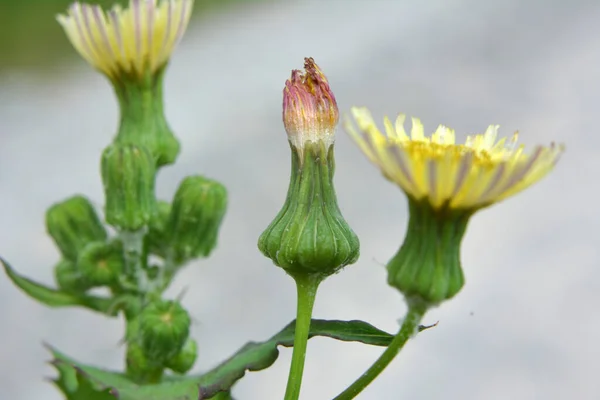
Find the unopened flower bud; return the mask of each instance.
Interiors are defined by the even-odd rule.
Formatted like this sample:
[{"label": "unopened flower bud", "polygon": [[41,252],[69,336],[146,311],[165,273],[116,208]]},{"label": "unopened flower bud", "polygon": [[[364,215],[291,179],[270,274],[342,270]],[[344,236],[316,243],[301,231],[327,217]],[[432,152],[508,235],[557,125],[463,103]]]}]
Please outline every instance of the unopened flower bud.
[{"label": "unopened flower bud", "polygon": [[153,157],[147,149],[131,145],[119,145],[115,144],[108,147],[103,153],[101,166],[106,202],[106,219],[109,224],[119,229],[127,231],[136,231],[147,225],[155,211],[155,196],[154,192],[155,176],[155,162]]},{"label": "unopened flower bud", "polygon": [[201,256],[207,257],[216,245],[220,226],[227,207],[227,191],[223,185],[215,181],[199,176],[189,176],[182,181],[175,195],[170,215],[165,232],[168,242],[169,248],[175,261],[179,263]]},{"label": "unopened flower bud", "polygon": [[72,261],[75,261],[80,250],[89,242],[101,240],[105,240],[107,236],[106,231],[89,200],[82,196],[77,195],[70,198],[62,202],[55,204],[49,208],[46,214],[46,224],[48,232],[65,258]]},{"label": "unopened flower bud", "polygon": [[178,302],[158,300],[147,305],[139,316],[140,342],[143,350],[150,362],[163,363],[177,355],[181,350],[188,338],[191,320],[187,312]]},{"label": "unopened flower bud", "polygon": [[190,370],[193,366],[196,360],[197,356],[198,348],[197,343],[193,338],[188,338],[188,339],[180,352],[172,359],[167,362],[166,366],[173,371],[180,374],[184,374]]},{"label": "unopened flower bud", "polygon": [[163,375],[163,365],[153,363],[144,352],[141,346],[135,342],[130,342],[127,347],[126,358],[126,372],[128,377],[137,384],[157,383]]},{"label": "unopened flower bud", "polygon": [[75,263],[69,260],[61,260],[55,267],[54,272],[57,285],[63,291],[70,293],[82,293],[89,289],[92,285],[85,281],[81,273],[77,269]]},{"label": "unopened flower bud", "polygon": [[258,245],[263,254],[273,260],[274,264],[283,268],[293,276],[299,273],[327,276],[356,261],[359,254],[359,242],[357,237],[344,219],[338,206],[333,182],[334,170],[334,132],[338,117],[337,105],[324,75],[312,59],[308,57],[305,61],[306,74],[294,71],[284,90],[284,106],[283,119],[292,150],[292,169],[289,189],[285,204],[280,212],[259,239]]},{"label": "unopened flower bud", "polygon": [[121,274],[124,268],[123,248],[115,243],[117,242],[110,243],[102,242],[91,242],[80,253],[77,262],[77,268],[80,272],[86,281],[95,286],[109,285],[117,281],[119,274]]}]

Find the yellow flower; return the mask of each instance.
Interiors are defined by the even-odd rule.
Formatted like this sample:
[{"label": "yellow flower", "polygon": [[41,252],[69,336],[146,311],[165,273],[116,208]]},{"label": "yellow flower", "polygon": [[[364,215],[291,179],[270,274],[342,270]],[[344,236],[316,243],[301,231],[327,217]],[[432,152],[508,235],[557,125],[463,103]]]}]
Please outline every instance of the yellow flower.
[{"label": "yellow flower", "polygon": [[456,144],[454,131],[448,127],[440,125],[432,136],[426,137],[420,119],[412,118],[412,128],[410,138],[404,129],[405,115],[399,115],[394,126],[388,118],[384,118],[385,135],[379,131],[368,109],[353,107],[352,113],[359,130],[348,120],[345,124],[346,129],[369,159],[380,168],[385,177],[399,185],[411,199],[428,202],[435,210],[446,207],[453,209],[478,209],[499,201],[519,192],[542,178],[551,170],[558,160],[563,147],[552,144],[547,147],[537,146],[531,154],[525,153],[523,145],[517,146],[517,132],[510,138],[497,139],[498,125],[490,125],[484,134],[469,136],[464,144]]},{"label": "yellow flower", "polygon": [[164,67],[168,61],[170,55],[185,32],[191,13],[194,0],[130,0],[129,7],[124,9],[118,4],[105,13],[99,6],[76,2],[71,5],[66,15],[57,15],[57,20],[63,27],[71,43],[86,61],[112,79],[123,75],[141,78],[148,72],[152,74]]}]

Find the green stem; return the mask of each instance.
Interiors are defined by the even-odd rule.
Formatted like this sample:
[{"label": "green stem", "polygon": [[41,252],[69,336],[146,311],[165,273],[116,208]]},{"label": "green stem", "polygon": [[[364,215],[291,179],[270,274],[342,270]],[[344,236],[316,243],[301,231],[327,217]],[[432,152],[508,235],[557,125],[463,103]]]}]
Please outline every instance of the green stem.
[{"label": "green stem", "polygon": [[121,231],[120,236],[123,246],[125,265],[125,271],[128,276],[133,277],[136,281],[138,290],[145,293],[149,287],[149,281],[143,266],[143,241],[146,233],[145,228],[134,232],[128,231]]},{"label": "green stem", "polygon": [[387,348],[369,369],[345,390],[333,399],[336,400],[347,400],[355,398],[361,392],[385,369],[400,351],[408,340],[417,332],[420,321],[427,310],[427,306],[422,302],[409,302],[409,309],[399,332],[394,338]]},{"label": "green stem", "polygon": [[305,275],[301,276],[294,276],[297,287],[297,313],[292,360],[284,400],[295,400],[299,399],[306,354],[307,343],[309,334],[313,307],[318,287],[321,281],[321,277],[316,275]]}]

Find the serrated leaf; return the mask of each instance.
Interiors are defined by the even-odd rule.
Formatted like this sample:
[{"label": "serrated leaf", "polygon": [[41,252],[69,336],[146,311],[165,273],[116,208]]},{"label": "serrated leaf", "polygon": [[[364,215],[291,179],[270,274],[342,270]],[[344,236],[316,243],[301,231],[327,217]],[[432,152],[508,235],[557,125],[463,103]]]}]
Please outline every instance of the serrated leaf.
[{"label": "serrated leaf", "polygon": [[[56,363],[63,363],[70,366],[87,379],[95,390],[110,388],[118,400],[191,400],[208,399],[231,400],[229,389],[248,371],[257,371],[270,367],[279,356],[278,346],[292,347],[294,339],[295,320],[277,334],[265,342],[251,342],[242,347],[237,353],[211,371],[199,376],[166,377],[162,383],[141,386],[134,383],[122,374],[108,371],[78,363],[56,350],[51,348]],[[309,337],[320,336],[328,337],[344,341],[352,341],[379,346],[387,346],[391,341],[393,336],[363,321],[340,321],[312,320]]]},{"label": "serrated leaf", "polygon": [[50,307],[58,307],[79,306],[111,316],[117,316],[119,308],[115,306],[115,299],[86,295],[76,295],[64,292],[56,289],[50,288],[18,274],[4,259],[0,258],[0,262],[3,266],[6,274],[15,285],[32,298]]}]

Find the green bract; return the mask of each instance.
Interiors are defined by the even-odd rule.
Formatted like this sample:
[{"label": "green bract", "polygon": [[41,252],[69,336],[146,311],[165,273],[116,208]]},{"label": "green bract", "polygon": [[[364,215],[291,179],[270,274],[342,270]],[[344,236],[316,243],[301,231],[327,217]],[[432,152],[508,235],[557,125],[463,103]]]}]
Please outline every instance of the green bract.
[{"label": "green bract", "polygon": [[136,231],[146,226],[155,212],[156,202],[154,193],[155,175],[155,161],[152,155],[146,148],[133,145],[120,145],[114,144],[105,149],[102,158],[101,169],[106,199],[105,213],[107,222],[118,229],[129,231]]},{"label": "green bract", "polygon": [[130,80],[124,79],[113,83],[120,107],[121,113],[121,118],[119,130],[114,143],[125,144],[132,144],[148,148],[155,159],[157,166],[161,166],[174,163],[180,150],[180,144],[173,134],[165,118],[163,108],[163,83],[164,69],[154,74],[146,74],[142,80]]},{"label": "green bract", "polygon": [[306,143],[302,151],[302,157],[300,151],[292,146],[292,172],[287,196],[284,206],[274,220],[259,238],[258,245],[263,254],[273,260],[274,264],[281,267],[292,274],[301,273],[308,273],[326,276],[333,274],[343,267],[356,261],[359,255],[359,240],[343,217],[338,206],[333,184],[334,166],[333,145],[327,147],[322,143]]},{"label": "green bract", "polygon": [[123,248],[115,242],[110,243],[102,242],[91,242],[80,253],[77,262],[77,268],[84,280],[94,286],[109,285],[117,281],[124,268]]},{"label": "green bract", "polygon": [[188,339],[179,353],[173,358],[167,362],[166,366],[173,371],[180,374],[184,374],[190,370],[193,366],[196,360],[198,352],[198,348],[197,343],[194,339],[188,337]]},{"label": "green bract", "polygon": [[151,363],[161,364],[174,357],[180,352],[185,343],[188,338],[190,325],[190,318],[186,310],[178,303],[174,301],[170,301],[159,300],[151,303],[144,308],[139,317],[139,329],[140,343],[145,354]]},{"label": "green bract", "polygon": [[76,195],[65,200],[50,207],[46,213],[46,226],[48,232],[65,258],[72,261],[76,260],[79,252],[88,243],[94,241],[101,241],[106,239],[107,235],[106,231],[99,219],[93,207],[88,199],[80,195]]},{"label": "green bract", "polygon": [[196,257],[208,256],[216,245],[220,226],[227,207],[227,192],[224,186],[217,182],[201,176],[189,176],[182,181],[175,195],[168,221],[165,228],[165,235],[171,257],[178,263],[182,263]]},{"label": "green bract", "polygon": [[409,298],[416,298],[428,304],[435,304],[453,297],[463,287],[464,279],[460,261],[460,244],[466,229],[468,221],[473,212],[447,209],[435,210],[426,202],[419,202],[409,198],[409,207],[410,215],[406,237],[399,251],[387,264],[388,274],[388,283],[399,290]]}]

